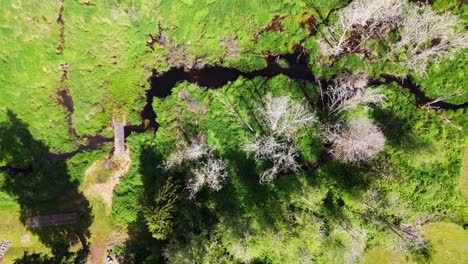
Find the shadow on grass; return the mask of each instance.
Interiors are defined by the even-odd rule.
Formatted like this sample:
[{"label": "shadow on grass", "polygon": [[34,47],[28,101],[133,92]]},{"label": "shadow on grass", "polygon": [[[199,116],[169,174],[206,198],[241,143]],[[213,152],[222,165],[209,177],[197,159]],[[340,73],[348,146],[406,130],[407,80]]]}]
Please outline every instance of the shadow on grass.
[{"label": "shadow on grass", "polygon": [[[53,254],[53,261],[47,263],[59,263],[73,258],[77,261],[85,261],[89,251],[87,239],[90,237],[89,228],[93,219],[89,202],[78,190],[79,181],[71,179],[65,161],[55,161],[48,158],[49,148],[42,142],[34,139],[29,130],[27,124],[20,120],[13,111],[7,110],[6,115],[7,119],[0,123],[0,162],[7,165],[6,175],[3,186],[5,190],[16,197],[20,207],[20,221],[27,226],[27,219],[32,216],[43,214],[57,214],[71,212],[79,213],[79,224],[75,225],[49,227],[31,228],[31,232],[39,236],[40,241],[50,248]],[[71,247],[79,242],[83,245],[76,255],[70,251]],[[30,258],[35,259],[38,254],[26,255],[22,259]]]},{"label": "shadow on grass", "polygon": [[119,255],[120,263],[164,263],[162,255],[162,251],[165,244],[164,240],[157,240],[153,238],[146,224],[142,208],[149,206],[153,203],[155,195],[158,189],[161,188],[167,178],[168,178],[158,164],[162,164],[163,157],[155,150],[154,146],[148,145],[142,146],[138,158],[139,162],[138,173],[142,177],[143,185],[142,189],[137,191],[137,198],[141,207],[136,213],[136,220],[128,225],[128,231],[129,237],[122,247],[122,251]]}]

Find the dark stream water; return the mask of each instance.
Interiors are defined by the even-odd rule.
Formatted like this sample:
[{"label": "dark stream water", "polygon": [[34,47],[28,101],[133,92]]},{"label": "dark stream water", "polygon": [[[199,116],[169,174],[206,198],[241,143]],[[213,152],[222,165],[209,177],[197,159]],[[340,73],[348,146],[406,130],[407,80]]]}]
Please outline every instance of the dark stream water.
[{"label": "dark stream water", "polygon": [[[419,106],[423,106],[434,101],[436,98],[429,98],[415,82],[409,77],[402,78],[386,74],[380,76],[386,81],[373,81],[369,84],[371,85],[390,84],[394,82],[399,84],[400,87],[407,89],[415,96],[417,105]],[[468,102],[461,104],[454,104],[446,102],[441,101],[430,104],[433,107],[448,110],[455,110],[464,108],[468,107]]]},{"label": "dark stream water", "polygon": [[[151,88],[148,94],[154,97],[164,98],[170,95],[172,89],[178,82],[185,81],[192,83],[196,83],[200,86],[210,88],[219,88],[237,79],[241,76],[250,79],[257,77],[271,78],[280,74],[284,74],[290,78],[297,80],[314,81],[314,77],[308,65],[308,55],[300,52],[296,52],[291,54],[276,56],[270,56],[266,58],[266,64],[265,68],[248,72],[243,72],[235,68],[230,68],[219,66],[210,66],[200,69],[192,69],[187,71],[183,69],[173,68],[166,72],[160,75],[155,71],[153,75],[150,79],[151,84]],[[280,59],[287,61],[290,66],[286,68],[280,67],[276,60]]]},{"label": "dark stream water", "polygon": [[[309,55],[298,49],[295,53],[275,56],[269,56],[265,58],[266,65],[263,69],[246,72],[240,71],[239,69],[220,66],[210,66],[200,69],[193,69],[187,70],[180,68],[172,68],[168,71],[161,74],[153,70],[153,75],[149,80],[152,87],[147,91],[146,98],[147,102],[141,113],[142,120],[147,120],[148,124],[143,123],[139,125],[126,127],[126,133],[127,137],[131,132],[140,132],[145,131],[148,126],[157,129],[158,125],[155,120],[156,114],[152,107],[153,97],[164,98],[170,95],[172,89],[180,82],[186,81],[191,83],[195,83],[199,86],[214,89],[222,87],[228,83],[234,81],[240,77],[251,79],[256,77],[271,78],[281,74],[285,75],[294,80],[301,80],[309,82],[316,81],[309,67]],[[282,67],[278,64],[278,60],[283,60],[288,63],[289,67]]]}]

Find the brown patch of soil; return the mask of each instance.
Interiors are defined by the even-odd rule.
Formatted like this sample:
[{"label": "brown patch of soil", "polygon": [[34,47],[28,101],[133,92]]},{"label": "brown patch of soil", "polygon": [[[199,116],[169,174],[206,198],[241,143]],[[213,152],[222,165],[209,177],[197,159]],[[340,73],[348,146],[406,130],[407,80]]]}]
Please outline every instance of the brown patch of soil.
[{"label": "brown patch of soil", "polygon": [[316,20],[314,16],[312,14],[308,13],[304,13],[303,15],[303,19],[301,20],[299,24],[300,26],[301,27],[308,30],[309,31],[309,35],[312,36],[316,34],[317,33],[316,24]]},{"label": "brown patch of soil", "polygon": [[60,41],[57,47],[58,52],[61,53],[62,53],[65,47],[65,23],[63,18],[64,8],[64,0],[59,0],[59,7],[58,16],[57,20],[56,20],[60,27],[59,30]]},{"label": "brown patch of soil", "polygon": [[66,119],[68,131],[71,137],[75,139],[79,138],[78,137],[77,133],[73,125],[73,121],[74,105],[73,100],[70,94],[69,95],[68,87],[64,87],[64,88],[58,91],[57,90],[58,101],[59,105],[66,108],[67,112],[66,115]]},{"label": "brown patch of soil", "polygon": [[[84,192],[85,196],[90,197],[97,197],[101,198],[106,206],[106,213],[111,214],[113,192],[114,188],[119,184],[120,178],[124,176],[128,171],[130,167],[131,162],[130,158],[128,154],[128,147],[124,154],[109,159],[103,164],[99,161],[94,163],[85,173],[85,187]],[[103,182],[96,181],[90,182],[93,174],[100,170],[99,166],[106,166],[108,170],[112,170],[108,179]]]},{"label": "brown patch of soil", "polygon": [[267,32],[283,32],[284,30],[284,28],[282,24],[282,19],[285,18],[278,15],[275,15],[268,25],[267,26],[262,28],[258,33],[256,37],[257,37]]},{"label": "brown patch of soil", "polygon": [[105,241],[101,240],[98,240],[93,243],[90,249],[89,262],[92,264],[98,264],[102,263],[103,257],[105,253],[106,248],[106,244]]}]

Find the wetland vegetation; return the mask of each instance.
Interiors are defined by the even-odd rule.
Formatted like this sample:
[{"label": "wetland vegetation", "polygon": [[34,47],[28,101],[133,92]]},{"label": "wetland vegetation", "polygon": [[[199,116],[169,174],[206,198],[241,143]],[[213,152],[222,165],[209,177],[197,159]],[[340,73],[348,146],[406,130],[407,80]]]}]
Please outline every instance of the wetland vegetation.
[{"label": "wetland vegetation", "polygon": [[[102,263],[109,259],[124,263],[465,263],[468,245],[468,173],[468,99],[466,75],[468,40],[466,30],[468,7],[463,0],[412,1],[408,0],[154,0],[0,0],[0,217],[0,239],[12,242],[1,263]],[[79,224],[36,227],[28,225],[31,217],[66,214],[79,214]],[[114,154],[113,120],[125,123],[125,150]]]}]

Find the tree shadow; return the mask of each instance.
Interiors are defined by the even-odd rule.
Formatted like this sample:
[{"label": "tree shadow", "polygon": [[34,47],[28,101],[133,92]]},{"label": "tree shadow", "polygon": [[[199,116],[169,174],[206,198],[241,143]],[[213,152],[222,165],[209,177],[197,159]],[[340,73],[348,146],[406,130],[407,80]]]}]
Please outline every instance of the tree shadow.
[{"label": "tree shadow", "polygon": [[[65,259],[78,258],[85,260],[89,251],[87,239],[90,235],[89,228],[93,219],[89,202],[78,190],[79,182],[76,180],[72,180],[65,161],[51,160],[49,153],[49,148],[42,142],[33,138],[26,123],[19,119],[16,114],[7,109],[6,120],[0,122],[0,164],[6,164],[5,177],[3,186],[6,191],[16,197],[20,207],[20,221],[46,245],[51,248],[54,258],[57,263]],[[48,214],[61,214],[64,213],[75,213],[79,216],[78,224],[50,227],[42,227],[28,228],[28,219],[33,216]],[[71,253],[71,247],[80,241],[82,246],[76,254]]]},{"label": "tree shadow", "polygon": [[224,222],[223,226],[229,226],[231,232],[241,239],[248,233],[259,226],[265,229],[270,229],[279,228],[278,224],[284,219],[285,211],[290,209],[285,201],[289,200],[286,196],[290,195],[293,189],[297,188],[300,184],[297,177],[287,174],[281,174],[275,180],[270,183],[259,183],[259,169],[254,159],[248,157],[244,151],[238,149],[229,151],[224,157],[229,161],[229,177],[220,191],[212,194],[213,199],[216,203],[216,213],[218,218],[222,218]]},{"label": "tree shadow", "polygon": [[[164,263],[162,251],[167,241],[154,239],[146,224],[142,209],[136,212],[136,220],[128,225],[128,231],[129,237],[125,242],[123,246],[123,250],[119,256],[119,263]],[[142,207],[153,205],[156,192],[163,186],[168,176],[158,164],[163,164],[163,157],[152,144],[141,145],[141,148],[138,159],[138,174],[142,176],[143,187],[138,196],[138,200]]]},{"label": "tree shadow", "polygon": [[374,119],[382,129],[386,139],[386,144],[389,144],[394,147],[400,147],[404,145],[408,146],[409,149],[412,149],[420,147],[417,139],[410,136],[411,132],[411,126],[409,125],[409,121],[395,114],[395,112],[388,109],[377,108],[372,111],[372,115]]}]

